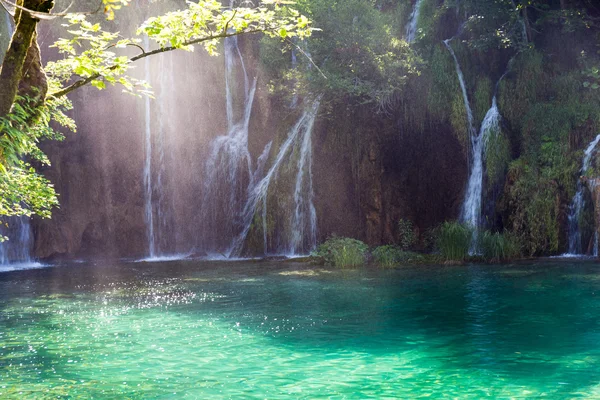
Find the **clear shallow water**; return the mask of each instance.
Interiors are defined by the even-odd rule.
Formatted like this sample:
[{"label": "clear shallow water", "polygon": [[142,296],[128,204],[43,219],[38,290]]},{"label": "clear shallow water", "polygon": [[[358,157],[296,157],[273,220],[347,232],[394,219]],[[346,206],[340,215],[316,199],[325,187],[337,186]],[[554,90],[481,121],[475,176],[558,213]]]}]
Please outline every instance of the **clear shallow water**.
[{"label": "clear shallow water", "polygon": [[137,263],[109,266],[82,265],[0,273],[0,398],[270,398],[483,398],[600,398],[600,264],[554,260],[534,265],[445,267],[420,267],[391,271],[346,271],[314,270],[297,263],[215,263],[199,262]]}]

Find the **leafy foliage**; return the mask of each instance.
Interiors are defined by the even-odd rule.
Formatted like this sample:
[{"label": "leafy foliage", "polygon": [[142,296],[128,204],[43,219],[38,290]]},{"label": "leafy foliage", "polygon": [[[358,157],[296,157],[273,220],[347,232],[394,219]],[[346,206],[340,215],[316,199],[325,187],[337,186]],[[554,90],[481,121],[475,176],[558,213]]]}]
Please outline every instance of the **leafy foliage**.
[{"label": "leafy foliage", "polygon": [[516,235],[524,246],[525,253],[529,255],[550,254],[558,252],[559,248],[559,226],[558,221],[560,210],[560,194],[557,183],[547,177],[537,168],[528,164],[523,160],[518,160],[510,164],[504,195],[505,225],[509,231]]},{"label": "leafy foliage", "polygon": [[[320,29],[312,35],[310,43],[288,44],[283,50],[291,60],[291,51],[303,52],[311,55],[315,66],[304,60],[305,65],[299,67],[296,73],[281,74],[278,78],[291,83],[302,82],[296,88],[301,89],[309,87],[311,91],[326,92],[329,98],[341,101],[350,97],[360,103],[368,102],[384,107],[394,95],[403,88],[408,76],[417,73],[418,57],[405,41],[400,39],[398,33],[404,29],[397,13],[381,11],[372,0],[298,0],[298,7],[309,16]],[[263,42],[262,56],[268,59],[275,59],[282,50]]]},{"label": "leafy foliage", "polygon": [[350,238],[332,237],[319,246],[316,251],[312,254],[312,257],[317,259],[328,265],[343,268],[352,268],[357,267],[365,263],[368,250],[368,246],[364,243],[358,240]]},{"label": "leafy foliage", "polygon": [[[186,9],[170,12],[164,15],[150,18],[137,29],[137,34],[146,36],[158,44],[159,50],[143,49],[140,37],[122,38],[119,33],[104,30],[100,23],[90,23],[83,14],[73,14],[66,17],[69,37],[58,40],[54,45],[65,57],[57,61],[49,63],[47,67],[48,74],[66,87],[53,93],[56,96],[61,96],[84,84],[90,83],[100,89],[105,88],[106,83],[122,85],[127,92],[137,92],[149,95],[147,83],[127,75],[134,61],[154,54],[177,49],[193,51],[195,44],[201,43],[209,54],[216,55],[218,41],[226,37],[246,33],[262,33],[268,36],[283,39],[295,37],[303,39],[312,34],[311,22],[297,11],[284,5],[292,3],[273,0],[263,0],[260,6],[254,8],[240,7],[233,9],[226,9],[217,0],[201,0],[197,2],[188,2]],[[127,47],[137,47],[141,53],[135,56],[118,55],[116,51]]]},{"label": "leafy foliage", "polygon": [[3,134],[0,138],[0,146],[3,150],[2,157],[3,161],[0,165],[0,215],[7,216],[31,215],[36,214],[49,219],[52,207],[59,205],[57,197],[53,187],[48,180],[36,172],[29,162],[24,161],[24,156],[44,165],[50,165],[49,161],[43,152],[38,147],[39,141],[45,139],[61,140],[63,136],[52,128],[51,124],[54,123],[75,131],[75,123],[63,112],[72,108],[69,99],[50,99],[40,107],[32,108],[30,99],[19,98],[13,107],[13,112],[6,117],[0,120],[0,130]]},{"label": "leafy foliage", "polygon": [[98,89],[104,89],[107,82],[111,84],[121,84],[125,90],[131,93],[137,90],[144,94],[149,94],[147,83],[126,75],[130,67],[130,59],[126,56],[118,56],[112,49],[123,49],[128,46],[137,46],[139,39],[122,39],[118,33],[113,33],[102,30],[101,24],[88,22],[85,16],[80,14],[73,14],[68,17],[66,27],[71,37],[58,39],[52,46],[57,48],[65,57],[57,61],[48,63],[45,69],[49,77],[58,83],[51,97],[62,91],[64,86],[68,85],[74,77],[91,78],[90,83]]},{"label": "leafy foliage", "polygon": [[119,10],[124,6],[128,5],[129,1],[130,0],[103,0],[104,10],[105,15],[106,13],[107,20],[113,20],[115,16],[115,11]]},{"label": "leafy foliage", "polygon": [[583,82],[583,86],[590,89],[595,90],[600,89],[600,69],[598,66],[594,66],[588,68],[583,72],[585,81]]}]

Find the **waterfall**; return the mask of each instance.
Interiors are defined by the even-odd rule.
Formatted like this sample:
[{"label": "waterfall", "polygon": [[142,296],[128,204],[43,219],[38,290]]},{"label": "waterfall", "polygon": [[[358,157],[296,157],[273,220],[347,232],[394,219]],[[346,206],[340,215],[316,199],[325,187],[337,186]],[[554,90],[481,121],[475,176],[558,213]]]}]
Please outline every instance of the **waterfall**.
[{"label": "waterfall", "polygon": [[[144,194],[146,234],[148,246],[148,254],[150,259],[156,257],[156,250],[154,234],[154,220],[152,202],[153,187],[152,176],[152,130],[151,107],[150,98],[146,95],[145,100],[145,158],[143,174],[144,180]],[[144,63],[145,73],[145,78],[146,82],[150,82],[151,77],[150,64],[149,58],[146,58]],[[149,40],[147,36],[144,36],[144,44],[146,49],[149,49]]]},{"label": "waterfall", "polygon": [[471,137],[472,145],[472,164],[460,218],[461,222],[468,224],[477,229],[480,224],[483,187],[483,182],[485,154],[487,142],[490,136],[499,133],[501,117],[498,109],[496,95],[494,95],[492,102],[492,106],[486,114],[481,126],[479,134],[475,137]]},{"label": "waterfall", "polygon": [[[257,168],[253,176],[252,184],[254,186],[258,184],[260,180],[264,175],[264,170],[266,166],[273,142],[271,140],[266,146],[258,160],[257,164]],[[266,250],[268,247],[268,239],[267,208],[267,199],[265,195],[262,204],[262,212],[261,217],[263,236],[263,248],[266,255]]]},{"label": "waterfall", "polygon": [[[173,68],[171,58],[163,55],[160,61],[160,78],[157,86],[161,89],[154,102],[146,95],[144,106],[145,130],[145,156],[143,173],[144,191],[144,204],[146,233],[148,248],[148,259],[154,259],[165,256],[167,249],[168,233],[173,207],[169,202],[166,184],[167,177],[166,142],[166,135],[169,117],[166,94],[173,84],[172,72]],[[146,58],[144,64],[144,78],[147,83],[152,81],[152,73],[149,58]],[[145,47],[149,49],[149,40],[145,36],[144,41]]]},{"label": "waterfall", "polygon": [[417,0],[415,4],[408,23],[406,29],[406,41],[409,43],[413,43],[416,37],[417,30],[418,26],[418,21],[420,13],[422,2],[424,0]]},{"label": "waterfall", "polygon": [[[289,251],[290,254],[297,254],[305,249],[313,249],[316,245],[316,213],[313,202],[314,196],[312,177],[312,137],[311,133],[317,111],[310,115],[312,119],[308,122],[307,128],[301,143],[300,154],[297,166],[297,171],[294,195],[295,210],[294,217],[292,221],[292,238]],[[304,234],[306,229],[308,229],[308,234]]]},{"label": "waterfall", "polygon": [[33,264],[33,260],[31,255],[31,251],[33,247],[33,238],[30,225],[29,218],[25,216],[8,218],[8,227],[2,230],[2,234],[8,237],[8,241],[0,243],[0,266],[6,266],[10,264]]},{"label": "waterfall", "polygon": [[455,38],[444,40],[445,45],[453,57],[462,93],[467,115],[468,123],[468,135],[470,139],[471,151],[470,173],[464,200],[461,210],[460,221],[469,225],[475,229],[475,236],[473,242],[475,245],[477,238],[477,234],[481,221],[481,215],[483,191],[483,178],[485,170],[484,164],[488,139],[500,131],[501,116],[497,104],[497,93],[500,83],[510,69],[513,60],[509,61],[509,65],[506,72],[501,76],[496,85],[491,107],[487,112],[482,122],[478,135],[475,129],[474,120],[462,71],[455,53],[449,43]]},{"label": "waterfall", "polygon": [[155,160],[154,164],[156,170],[153,200],[153,207],[156,217],[154,231],[155,239],[154,237],[155,249],[158,256],[163,255],[168,252],[173,252],[174,249],[169,245],[172,240],[168,240],[173,236],[172,227],[174,224],[172,219],[174,207],[173,202],[173,195],[169,196],[170,192],[168,186],[169,178],[167,169],[167,165],[173,165],[172,157],[168,157],[167,150],[167,144],[170,115],[169,103],[170,104],[168,95],[173,93],[174,81],[172,72],[174,68],[172,55],[163,55],[160,59],[160,78],[159,82],[160,94],[156,99],[155,103],[157,108],[156,114],[158,115],[158,135],[155,140]]},{"label": "waterfall", "polygon": [[[256,78],[250,83],[236,37],[232,37],[225,40],[225,59],[226,73],[225,77],[226,95],[226,112],[228,128],[227,134],[217,137],[213,143],[205,167],[201,207],[202,241],[201,246],[205,251],[214,252],[220,252],[226,249],[231,239],[239,232],[240,226],[239,215],[243,209],[248,191],[248,187],[252,185],[252,161],[248,146],[248,134],[250,118],[256,89]],[[237,91],[236,78],[236,59],[239,64],[243,77],[243,101],[241,105],[241,116],[236,115],[236,96]]]},{"label": "waterfall", "polygon": [[471,108],[463,73],[460,64],[456,55],[450,44],[450,43],[454,38],[448,39],[443,41],[443,42],[447,49],[448,49],[454,60],[457,75],[461,89],[464,103],[467,115],[468,129],[468,136],[471,140],[472,143],[476,135],[476,130],[475,130],[473,114]]},{"label": "waterfall", "polygon": [[[578,180],[576,193],[573,198],[569,207],[568,224],[569,222],[569,244],[568,253],[571,255],[583,254],[581,239],[581,233],[579,225],[579,218],[584,208],[585,204],[584,198],[585,186],[581,180]],[[581,168],[580,173],[581,176],[585,175],[590,166],[592,156],[600,140],[600,135],[598,135],[588,146],[585,151]],[[597,252],[597,239],[595,242],[594,251]]]},{"label": "waterfall", "polygon": [[297,170],[294,195],[295,209],[288,246],[285,250],[291,254],[308,251],[316,246],[316,214],[313,200],[311,135],[320,104],[320,96],[307,107],[299,119],[289,132],[286,140],[281,146],[275,159],[268,171],[262,179],[250,188],[247,201],[243,213],[243,230],[234,240],[228,252],[228,256],[239,256],[242,252],[244,243],[250,230],[255,216],[259,208],[262,207],[264,251],[265,255],[269,253],[266,236],[267,197],[271,183],[277,176],[284,161],[298,152]]}]

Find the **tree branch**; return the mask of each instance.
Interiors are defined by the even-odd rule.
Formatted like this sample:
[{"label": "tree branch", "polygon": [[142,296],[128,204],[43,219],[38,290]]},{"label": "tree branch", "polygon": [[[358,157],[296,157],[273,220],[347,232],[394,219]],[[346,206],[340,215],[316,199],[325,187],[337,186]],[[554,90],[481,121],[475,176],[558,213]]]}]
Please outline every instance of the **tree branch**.
[{"label": "tree branch", "polygon": [[[264,32],[269,29],[252,29],[243,31],[229,33],[225,32],[184,42],[182,46],[188,46],[215,39],[221,39],[240,35],[241,34],[247,34]],[[77,81],[61,90],[48,95],[56,98],[64,96],[79,88],[88,84],[97,79],[101,78],[102,74],[96,73],[87,78],[77,80]],[[139,60],[150,56],[167,52],[179,49],[180,47],[170,46],[150,51],[145,51],[142,47],[143,53],[133,57],[128,60],[128,63],[132,63]],[[109,69],[114,70],[118,66],[114,66]]]}]

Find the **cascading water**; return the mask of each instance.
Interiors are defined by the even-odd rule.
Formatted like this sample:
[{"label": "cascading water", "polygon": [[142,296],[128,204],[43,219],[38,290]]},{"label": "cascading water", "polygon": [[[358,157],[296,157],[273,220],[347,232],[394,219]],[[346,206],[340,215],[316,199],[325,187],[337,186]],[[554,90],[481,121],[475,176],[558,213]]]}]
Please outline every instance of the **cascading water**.
[{"label": "cascading water", "polygon": [[487,143],[490,137],[499,133],[500,129],[501,116],[497,104],[497,93],[500,83],[508,71],[501,76],[496,85],[491,107],[487,112],[482,122],[478,135],[475,128],[473,115],[463,74],[457,57],[450,44],[454,37],[443,42],[451,54],[454,60],[458,78],[460,85],[466,110],[468,123],[468,137],[470,138],[471,152],[470,173],[464,200],[461,210],[460,221],[471,226],[475,230],[474,235],[473,244],[476,243],[478,230],[481,224],[483,188],[483,178],[485,170],[484,163],[485,160]]},{"label": "cascading water", "polygon": [[[266,166],[273,142],[271,140],[266,146],[258,160],[257,167],[252,180],[253,187],[257,185],[260,181],[260,180],[264,175],[264,170]],[[265,196],[262,203],[262,213],[261,217],[262,221],[263,241],[263,249],[265,249],[265,254],[268,247],[268,237],[267,214],[267,198]]]},{"label": "cascading water", "polygon": [[172,203],[173,196],[168,196],[169,189],[167,187],[169,178],[167,169],[167,165],[173,165],[172,157],[168,157],[167,150],[167,140],[168,124],[170,113],[168,106],[170,104],[167,100],[168,93],[173,93],[171,89],[174,85],[173,74],[168,71],[174,71],[173,58],[171,55],[164,55],[160,60],[160,71],[163,71],[160,76],[159,86],[161,90],[160,94],[156,100],[158,120],[158,135],[155,141],[155,170],[156,168],[153,202],[154,213],[156,215],[154,231],[155,236],[154,241],[157,254],[162,255],[169,251],[173,251],[168,239],[172,230],[173,221],[172,221],[174,205]]},{"label": "cascading water", "polygon": [[413,43],[416,37],[418,26],[418,22],[421,8],[423,0],[417,0],[415,4],[408,23],[406,29],[406,41],[409,43]]},{"label": "cascading water", "polygon": [[[152,203],[153,186],[152,175],[152,130],[151,107],[150,99],[147,95],[145,98],[145,158],[143,174],[144,178],[144,194],[145,214],[146,234],[148,246],[148,252],[149,258],[156,258],[156,250],[154,232],[154,219]],[[144,63],[145,73],[145,78],[146,82],[150,82],[151,78],[150,63],[149,58],[146,58]],[[149,49],[149,40],[145,35],[144,40],[145,48]]]},{"label": "cascading water", "polygon": [[266,174],[261,180],[250,188],[248,198],[243,213],[243,230],[234,240],[228,252],[228,256],[239,256],[252,225],[254,218],[260,207],[262,207],[264,250],[265,255],[269,253],[266,232],[267,200],[270,185],[277,176],[282,165],[293,153],[298,153],[297,168],[294,196],[295,209],[287,247],[283,250],[289,254],[294,255],[304,252],[309,251],[316,246],[316,214],[313,199],[314,195],[312,181],[312,154],[311,137],[314,124],[320,104],[320,96],[305,109],[298,121],[290,131],[285,142],[281,146],[275,160]]},{"label": "cascading water", "polygon": [[498,109],[496,95],[492,101],[492,106],[488,111],[482,123],[479,134],[475,137],[471,137],[472,149],[472,162],[470,175],[461,212],[460,221],[470,225],[476,229],[480,226],[481,210],[482,204],[484,165],[485,155],[488,140],[490,136],[499,132],[500,126],[501,116]]},{"label": "cascading water", "polygon": [[[145,157],[143,174],[144,180],[144,202],[146,233],[148,248],[148,259],[154,259],[165,256],[167,250],[166,237],[173,206],[169,202],[166,186],[167,173],[166,146],[165,140],[167,128],[168,113],[165,95],[172,85],[172,75],[166,71],[173,71],[172,60],[163,56],[161,60],[161,74],[157,87],[161,89],[160,93],[152,104],[149,97],[145,97]],[[145,72],[145,80],[150,83],[153,75],[148,57],[144,62]],[[158,129],[153,129],[155,125],[152,115],[158,115]],[[148,38],[146,36],[144,45],[149,48]]]},{"label": "cascading water", "polygon": [[[312,176],[312,129],[317,109],[311,115],[311,120],[309,121],[301,143],[300,153],[297,168],[297,172],[294,195],[295,211],[291,229],[292,235],[289,251],[290,254],[295,254],[305,249],[313,249],[316,245],[316,212],[313,200],[314,196]],[[308,228],[308,233],[304,232]]]},{"label": "cascading water", "polygon": [[5,266],[12,264],[33,264],[31,253],[33,246],[33,236],[31,230],[29,218],[25,216],[8,218],[8,228],[3,229],[2,234],[10,239],[0,244],[0,265]]},{"label": "cascading water", "polygon": [[[203,231],[201,247],[208,252],[221,252],[227,248],[231,239],[239,232],[240,226],[239,215],[243,209],[248,191],[248,187],[252,185],[252,161],[248,146],[248,134],[250,118],[256,89],[256,78],[250,83],[236,37],[232,37],[225,40],[225,56],[226,74],[225,78],[226,94],[226,111],[228,127],[228,134],[217,137],[213,142],[209,156],[205,164],[205,174],[203,184],[203,191],[200,214]],[[241,116],[237,115],[236,98],[237,89],[236,80],[236,59],[240,67],[244,80],[242,110]]]},{"label": "cascading water", "polygon": [[[569,226],[569,242],[568,255],[579,255],[583,254],[581,239],[581,233],[579,223],[580,216],[585,206],[584,194],[586,189],[584,183],[580,180],[578,180],[576,193],[573,198],[570,205],[568,218]],[[581,176],[585,175],[590,166],[592,156],[600,140],[600,135],[598,135],[588,146],[585,150],[582,165],[580,172]],[[594,251],[597,255],[597,237],[595,237]]]},{"label": "cascading water", "polygon": [[447,49],[448,49],[454,60],[457,75],[461,89],[464,103],[467,115],[468,129],[468,136],[472,141],[476,134],[473,115],[464,78],[464,76],[457,57],[455,53],[450,44],[454,37],[443,41],[443,42]]}]

